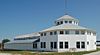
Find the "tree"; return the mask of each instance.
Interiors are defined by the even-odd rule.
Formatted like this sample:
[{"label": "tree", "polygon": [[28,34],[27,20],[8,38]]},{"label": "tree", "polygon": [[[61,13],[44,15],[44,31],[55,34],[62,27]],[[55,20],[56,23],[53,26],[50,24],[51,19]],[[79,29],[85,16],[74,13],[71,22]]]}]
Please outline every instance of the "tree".
[{"label": "tree", "polygon": [[4,44],[8,42],[10,42],[10,40],[8,39],[3,39],[2,42],[2,50],[4,50]]}]

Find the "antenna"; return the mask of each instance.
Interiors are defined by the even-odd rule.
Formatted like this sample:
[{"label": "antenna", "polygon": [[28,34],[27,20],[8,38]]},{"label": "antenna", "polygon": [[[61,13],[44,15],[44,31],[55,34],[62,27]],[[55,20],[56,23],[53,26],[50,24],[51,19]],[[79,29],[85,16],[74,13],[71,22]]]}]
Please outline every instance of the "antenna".
[{"label": "antenna", "polygon": [[64,3],[64,9],[65,7],[64,11],[65,9],[65,15],[67,15],[67,0],[65,0]]}]

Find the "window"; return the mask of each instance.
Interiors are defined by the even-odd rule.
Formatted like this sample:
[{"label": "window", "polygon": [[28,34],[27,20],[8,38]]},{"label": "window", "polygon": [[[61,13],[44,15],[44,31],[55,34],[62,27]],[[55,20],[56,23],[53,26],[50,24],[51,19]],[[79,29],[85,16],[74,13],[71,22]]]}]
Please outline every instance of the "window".
[{"label": "window", "polygon": [[52,50],[53,48],[53,42],[50,42],[50,46]]},{"label": "window", "polygon": [[33,43],[33,48],[37,48],[37,43]]},{"label": "window", "polygon": [[46,42],[44,42],[44,48],[46,48]]},{"label": "window", "polygon": [[69,23],[72,23],[72,21],[69,21]]},{"label": "window", "polygon": [[74,20],[74,25],[76,23]]},{"label": "window", "polygon": [[85,48],[85,42],[81,42],[81,48]]},{"label": "window", "polygon": [[81,31],[81,34],[84,35],[85,33],[85,31]]},{"label": "window", "polygon": [[59,25],[59,22],[57,22],[57,25]]},{"label": "window", "polygon": [[79,48],[80,48],[80,42],[76,42],[76,47]]},{"label": "window", "polygon": [[56,49],[57,47],[57,42],[50,42],[50,46],[51,44],[50,48],[53,49],[53,48]]},{"label": "window", "polygon": [[58,32],[54,31],[54,35],[58,34],[56,33]]},{"label": "window", "polygon": [[62,31],[60,31],[60,34],[64,34],[64,32]]},{"label": "window", "polygon": [[87,31],[87,34],[90,35],[91,35],[91,32]]},{"label": "window", "polygon": [[41,36],[43,36],[43,33],[41,33]]},{"label": "window", "polygon": [[89,45],[89,42],[87,42],[87,45]]},{"label": "window", "polygon": [[61,24],[63,24],[63,21],[61,21]]},{"label": "window", "polygon": [[41,42],[41,48],[46,48],[46,42]]},{"label": "window", "polygon": [[68,23],[68,21],[65,21],[65,23]]},{"label": "window", "polygon": [[75,31],[75,34],[79,34],[79,31]]},{"label": "window", "polygon": [[41,48],[43,48],[43,42],[41,42]]},{"label": "window", "polygon": [[52,31],[51,33],[50,31],[50,35],[53,35]]},{"label": "window", "polygon": [[63,42],[58,43],[60,44],[59,47],[59,48],[63,48]]},{"label": "window", "polygon": [[54,47],[56,50],[57,46],[57,42],[54,42]]},{"label": "window", "polygon": [[46,33],[44,33],[44,36],[46,36]]},{"label": "window", "polygon": [[65,48],[68,48],[68,42],[65,42]]},{"label": "window", "polygon": [[96,33],[93,33],[94,36],[96,36]]},{"label": "window", "polygon": [[65,34],[69,34],[69,31],[65,31]]}]

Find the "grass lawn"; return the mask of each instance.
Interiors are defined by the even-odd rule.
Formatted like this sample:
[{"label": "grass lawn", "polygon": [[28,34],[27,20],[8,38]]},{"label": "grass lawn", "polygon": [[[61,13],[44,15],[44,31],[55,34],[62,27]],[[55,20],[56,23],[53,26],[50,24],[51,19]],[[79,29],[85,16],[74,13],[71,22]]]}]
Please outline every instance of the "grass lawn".
[{"label": "grass lawn", "polygon": [[78,52],[65,52],[59,53],[55,52],[47,53],[40,52],[32,53],[34,51],[0,51],[0,53],[7,53],[16,54],[29,55],[81,55],[93,52],[100,51],[100,48],[96,48],[98,49],[94,51],[90,51]]}]

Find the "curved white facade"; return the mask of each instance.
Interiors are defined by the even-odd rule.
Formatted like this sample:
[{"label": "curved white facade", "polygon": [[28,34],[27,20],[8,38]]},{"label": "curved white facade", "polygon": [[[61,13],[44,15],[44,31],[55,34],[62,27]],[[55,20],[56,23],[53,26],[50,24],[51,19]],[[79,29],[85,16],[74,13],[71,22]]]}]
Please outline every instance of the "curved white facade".
[{"label": "curved white facade", "polygon": [[[61,17],[55,21],[55,26],[53,26],[44,30],[40,31],[39,33],[29,34],[25,35],[17,36],[14,41],[6,43],[5,42],[5,47],[6,49],[10,49],[25,50],[32,50],[47,51],[53,51],[60,52],[73,51],[77,51],[75,52],[80,51],[85,51],[96,50],[96,33],[95,31],[88,28],[83,27],[78,25],[79,24],[79,20],[72,17],[68,15],[65,15]],[[28,39],[30,40],[27,40]]]},{"label": "curved white facade", "polygon": [[[96,32],[95,31],[88,28],[83,27],[78,25],[79,24],[79,20],[78,19],[74,19],[74,18],[68,15],[65,15],[61,17],[55,21],[55,26],[49,28],[41,31],[40,33],[41,35],[40,39],[40,43],[43,42],[45,42],[46,47],[44,48],[40,48],[41,50],[48,51],[55,51],[59,52],[74,51],[83,51],[96,50]],[[56,44],[56,48],[54,48],[55,46],[54,45]],[[50,43],[53,42],[52,44]],[[56,42],[55,44],[53,43]]]}]

